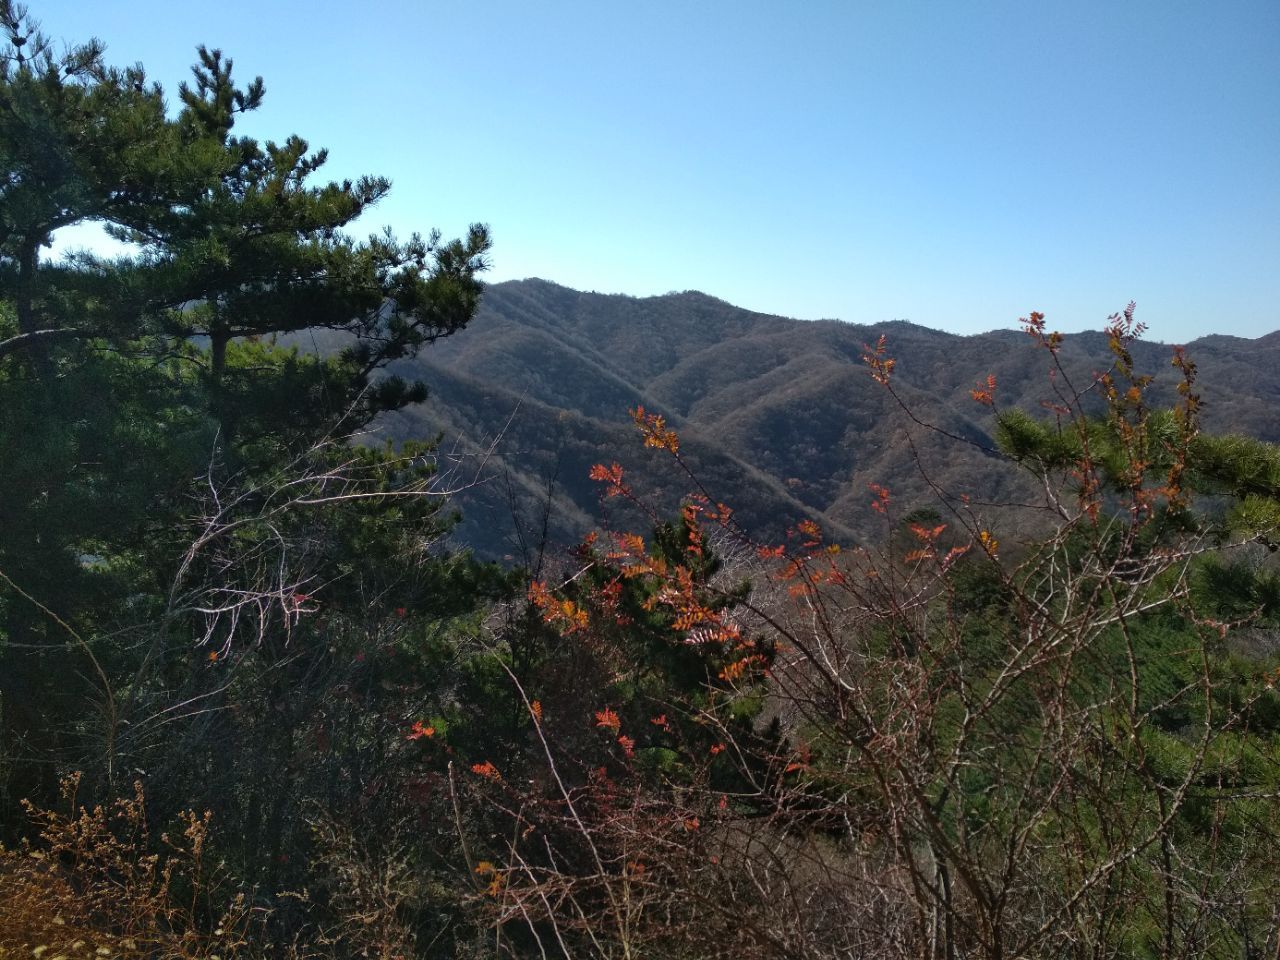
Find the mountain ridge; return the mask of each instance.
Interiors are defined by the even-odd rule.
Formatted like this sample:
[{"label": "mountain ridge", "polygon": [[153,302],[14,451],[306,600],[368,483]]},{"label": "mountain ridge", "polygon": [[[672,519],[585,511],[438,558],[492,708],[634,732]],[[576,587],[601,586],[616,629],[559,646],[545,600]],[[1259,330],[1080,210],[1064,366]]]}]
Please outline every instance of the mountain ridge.
[{"label": "mountain ridge", "polygon": [[[980,449],[994,447],[992,410],[974,402],[969,391],[989,374],[997,376],[997,404],[1044,412],[1040,402],[1051,397],[1050,356],[1015,329],[968,336],[937,331],[904,320],[863,326],[836,320],[798,320],[747,310],[694,290],[645,298],[577,291],[540,278],[491,285],[471,326],[395,369],[398,374],[424,379],[432,389],[427,404],[398,413],[385,427],[391,438],[430,436],[443,429],[447,442],[478,453],[502,435],[490,461],[505,485],[507,535],[497,533],[504,507],[490,483],[461,497],[464,522],[459,536],[486,556],[510,556],[519,523],[540,516],[553,477],[551,537],[558,543],[574,539],[595,522],[609,522],[586,475],[592,463],[620,461],[631,473],[637,493],[653,492],[661,509],[672,512],[693,481],[640,444],[628,411],[639,405],[664,415],[685,440],[690,464],[720,499],[735,506],[763,538],[777,538],[801,518],[812,517],[848,539],[871,522],[867,484],[880,483],[900,492],[904,509],[935,503],[934,484],[987,501],[1023,502],[1035,496],[1023,475]],[[1244,433],[1280,443],[1280,390],[1270,372],[1280,367],[1279,331],[1254,340],[1212,334],[1185,346],[1202,373],[1206,430]],[[1067,378],[1080,386],[1108,364],[1107,339],[1100,331],[1066,335],[1058,356]],[[919,419],[973,442],[955,444],[912,423],[885,389],[873,381],[861,356],[882,334],[897,362],[894,391]],[[1172,347],[1139,340],[1132,348],[1138,368],[1158,376],[1153,402],[1173,402]]]}]

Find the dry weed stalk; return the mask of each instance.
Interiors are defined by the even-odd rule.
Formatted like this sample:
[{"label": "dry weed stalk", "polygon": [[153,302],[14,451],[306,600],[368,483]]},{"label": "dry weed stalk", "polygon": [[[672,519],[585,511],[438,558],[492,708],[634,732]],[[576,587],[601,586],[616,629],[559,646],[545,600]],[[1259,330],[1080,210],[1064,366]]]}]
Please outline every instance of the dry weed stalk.
[{"label": "dry weed stalk", "polygon": [[210,817],[187,811],[178,819],[179,832],[162,834],[158,853],[150,835],[142,787],[136,784],[133,795],[106,806],[85,807],[77,805],[78,775],[62,781],[67,813],[27,808],[39,830],[39,844],[22,851],[0,851],[0,951],[42,956],[160,957],[175,960],[208,960],[234,957],[246,953],[255,917],[243,892],[229,890],[224,872],[206,861]]}]

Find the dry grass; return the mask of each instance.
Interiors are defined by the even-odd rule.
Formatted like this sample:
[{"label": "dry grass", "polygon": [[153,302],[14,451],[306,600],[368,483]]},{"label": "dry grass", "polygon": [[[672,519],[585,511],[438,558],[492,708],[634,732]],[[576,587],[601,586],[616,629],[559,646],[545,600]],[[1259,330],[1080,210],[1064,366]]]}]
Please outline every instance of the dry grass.
[{"label": "dry grass", "polygon": [[20,851],[0,850],[0,957],[149,957],[177,960],[222,960],[246,953],[251,915],[242,893],[224,893],[219,872],[208,868],[204,859],[210,816],[184,812],[175,832],[160,835],[158,844],[151,841],[141,786],[135,785],[134,795],[107,806],[81,807],[76,802],[77,777],[70,777],[63,784],[68,813],[28,809],[39,830],[39,844]]}]

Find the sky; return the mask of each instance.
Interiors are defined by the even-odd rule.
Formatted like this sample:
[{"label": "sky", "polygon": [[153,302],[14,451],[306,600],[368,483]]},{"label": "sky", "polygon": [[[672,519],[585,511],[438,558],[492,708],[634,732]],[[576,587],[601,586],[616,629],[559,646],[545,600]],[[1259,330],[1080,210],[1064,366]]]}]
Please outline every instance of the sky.
[{"label": "sky", "polygon": [[[1017,326],[1018,317],[1037,309],[1060,331],[1095,329],[1132,299],[1152,339],[1180,343],[1211,332],[1256,337],[1280,328],[1280,2],[1269,0],[1078,2],[827,2],[536,0],[384,0],[367,8],[324,0],[219,0],[218,4],[149,0],[48,0],[29,4],[48,35],[69,42],[98,36],[114,65],[140,63],[173,93],[202,43],[230,54],[243,81],[263,76],[267,101],[239,130],[266,140],[297,133],[331,153],[325,171],[334,180],[372,172],[392,179],[393,193],[358,224],[359,230],[461,234],[472,221],[488,222],[495,238],[490,281],[537,276],[578,289],[646,296],[693,288],[765,314],[871,323],[900,319],[963,334]],[[59,238],[59,248],[96,243],[91,227]]]}]

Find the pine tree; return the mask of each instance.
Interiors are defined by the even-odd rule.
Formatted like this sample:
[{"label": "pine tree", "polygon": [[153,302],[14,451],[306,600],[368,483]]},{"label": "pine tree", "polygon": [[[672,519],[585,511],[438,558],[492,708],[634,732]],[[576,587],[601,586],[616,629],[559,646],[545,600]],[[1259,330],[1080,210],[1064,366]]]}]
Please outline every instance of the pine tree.
[{"label": "pine tree", "polygon": [[[22,7],[0,0],[0,411],[0,796],[0,824],[18,827],[17,799],[49,800],[60,770],[83,766],[87,783],[119,788],[121,767],[165,771],[172,793],[155,799],[161,808],[193,801],[177,792],[200,784],[206,804],[257,817],[257,830],[292,820],[308,795],[274,774],[286,770],[309,705],[326,702],[392,609],[412,609],[440,623],[467,614],[501,583],[487,570],[428,551],[451,522],[431,489],[432,461],[426,448],[372,449],[347,442],[379,414],[425,397],[425,388],[388,374],[388,365],[465,326],[478,306],[490,235],[478,224],[462,239],[348,235],[348,227],[389,193],[379,176],[338,183],[318,180],[327,155],[296,135],[268,143],[237,134],[237,120],[264,102],[263,80],[237,86],[231,59],[205,47],[172,108],[141,67],[111,68],[96,40],[59,54]],[[40,256],[59,229],[98,222],[135,252],[115,259],[83,254],[57,262]],[[296,334],[328,337],[322,354],[299,352]],[[229,660],[245,663],[233,686],[211,671]],[[233,746],[256,739],[266,752],[251,764]],[[258,704],[286,699],[295,712],[258,714]]]}]

